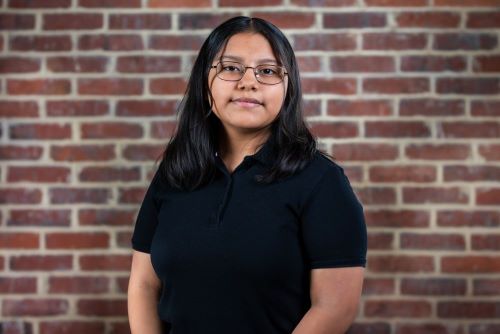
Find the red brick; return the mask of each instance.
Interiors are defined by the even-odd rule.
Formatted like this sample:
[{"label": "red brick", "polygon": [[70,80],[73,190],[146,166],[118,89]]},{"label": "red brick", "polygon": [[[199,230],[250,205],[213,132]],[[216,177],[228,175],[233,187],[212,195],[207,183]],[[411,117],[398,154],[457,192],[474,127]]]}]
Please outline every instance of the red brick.
[{"label": "red brick", "polygon": [[461,319],[468,318],[466,319],[479,318],[496,318],[500,317],[500,302],[487,302],[465,301],[442,301],[437,303],[437,315],[442,318],[457,318]]},{"label": "red brick", "polygon": [[47,316],[64,315],[68,313],[69,309],[69,304],[67,300],[59,299],[20,299],[14,300],[4,299],[2,302],[2,316]]},{"label": "red brick", "polygon": [[477,324],[473,324],[469,325],[469,334],[495,334],[500,333],[500,324],[488,324],[481,323]]},{"label": "red brick", "polygon": [[392,249],[393,247],[393,243],[394,235],[391,233],[384,233],[380,232],[382,233],[369,233],[368,236],[368,244],[370,249]]},{"label": "red brick", "polygon": [[500,167],[492,166],[486,166],[478,165],[474,166],[452,165],[444,166],[443,175],[444,181],[493,181],[500,180]]},{"label": "red brick", "polygon": [[500,235],[498,234],[496,235],[472,235],[471,238],[471,245],[473,250],[500,250]]},{"label": "red brick", "polygon": [[437,211],[437,222],[438,226],[445,226],[468,227],[480,226],[485,227],[493,227],[500,226],[500,212],[494,211],[457,211]]},{"label": "red brick", "polygon": [[[0,118],[35,118],[39,117],[38,105],[36,101],[10,101],[4,100],[6,101],[0,101]],[[3,155],[0,154],[1,159],[3,159]]]},{"label": "red brick", "polygon": [[10,210],[10,217],[8,221],[7,220],[7,225],[12,226],[57,226],[61,227],[64,226],[69,227],[71,218],[71,210],[55,209],[42,209],[38,210],[34,209],[29,210],[25,209],[20,210]]},{"label": "red brick", "polygon": [[[216,26],[234,16],[238,16],[238,13],[235,12],[231,13],[180,13],[178,18],[179,22],[178,26],[180,30],[186,29],[190,30],[201,29],[212,29]],[[313,18],[315,17],[310,14]]]},{"label": "red brick", "polygon": [[335,29],[352,28],[386,27],[387,22],[386,15],[383,13],[357,12],[344,12],[340,13],[323,13],[323,26],[328,29],[335,28]]},{"label": "red brick", "polygon": [[4,145],[0,147],[0,160],[37,160],[41,158],[43,149],[42,147],[32,146],[28,146]]},{"label": "red brick", "polygon": [[79,261],[81,270],[100,271],[126,271],[130,270],[131,262],[131,257],[128,255],[81,255]]},{"label": "red brick", "polygon": [[112,160],[116,158],[115,151],[115,146],[110,144],[111,145],[69,145],[59,146],[55,145],[51,146],[50,157],[56,161],[108,161]]},{"label": "red brick", "polygon": [[116,280],[116,286],[118,287],[118,291],[126,293],[128,288],[129,278],[128,276],[124,277],[117,277]]},{"label": "red brick", "polygon": [[431,306],[429,302],[425,301],[406,301],[384,300],[369,300],[365,302],[364,313],[366,317],[380,317],[389,318],[393,317],[404,318],[424,318],[431,315]]},{"label": "red brick", "polygon": [[130,241],[132,237],[132,232],[119,232],[121,233],[117,233],[116,236],[115,241],[117,246],[121,248],[130,249],[131,246]]},{"label": "red brick", "polygon": [[458,6],[463,7],[468,6],[479,7],[477,6],[493,7],[497,7],[498,5],[498,0],[434,0],[434,4],[437,6]]},{"label": "red brick", "polygon": [[31,124],[25,123],[23,124],[15,124],[10,126],[10,138],[13,139],[36,140],[48,140],[67,139],[71,139],[71,124]]},{"label": "red brick", "polygon": [[45,166],[10,166],[7,170],[7,181],[10,182],[24,182],[24,181],[41,183],[39,182],[69,182],[70,180],[71,172],[70,168],[65,167]]},{"label": "red brick", "polygon": [[37,293],[37,279],[34,277],[0,277],[0,294],[18,294]]},{"label": "red brick", "polygon": [[0,30],[20,30],[35,29],[35,15],[27,14],[13,14],[5,13],[0,15]]},{"label": "red brick", "polygon": [[23,255],[21,256],[11,256],[10,261],[10,269],[17,271],[39,271],[70,270],[73,268],[72,263],[72,255]]},{"label": "red brick", "polygon": [[421,165],[417,166],[372,166],[369,170],[369,177],[370,181],[375,182],[432,182],[436,180],[437,174],[436,168],[433,166],[424,166]]},{"label": "red brick", "polygon": [[459,13],[447,12],[403,12],[396,15],[395,20],[399,27],[419,27],[427,29],[432,28],[456,28],[459,26],[461,19]]},{"label": "red brick", "polygon": [[79,176],[79,180],[83,182],[109,182],[118,181],[127,183],[137,181],[141,179],[141,175],[139,167],[83,167],[80,172]]},{"label": "red brick", "polygon": [[104,57],[52,57],[47,59],[47,67],[49,71],[56,72],[70,72],[83,73],[92,72],[105,72],[108,61],[108,59]]},{"label": "red brick", "polygon": [[456,144],[411,144],[405,148],[405,154],[408,158],[418,160],[463,160],[467,159],[470,155],[470,148],[468,145]]},{"label": "red brick", "polygon": [[8,3],[9,8],[23,9],[46,8],[67,8],[71,6],[71,0],[46,0],[42,1],[22,0],[10,0]]},{"label": "red brick", "polygon": [[78,211],[78,224],[82,226],[129,226],[133,225],[135,220],[136,210],[103,209],[82,209]]},{"label": "red brick", "polygon": [[69,94],[71,91],[71,84],[69,80],[63,79],[7,79],[7,90],[8,94],[15,95],[25,95],[29,94],[34,95],[60,95]]},{"label": "red brick", "polygon": [[123,300],[91,299],[85,299],[77,301],[77,312],[79,315],[96,316],[127,316],[127,301]]},{"label": "red brick", "polygon": [[65,36],[51,35],[49,36],[12,36],[9,40],[10,47],[9,45],[10,50],[15,51],[34,51],[41,52],[64,51],[70,51],[72,48],[72,42],[70,36]]},{"label": "red brick", "polygon": [[109,248],[109,234],[104,232],[100,233],[69,232],[65,233],[64,232],[58,233],[48,233],[45,235],[46,249],[86,249]]},{"label": "red brick", "polygon": [[467,288],[467,283],[465,279],[439,278],[403,278],[401,282],[401,293],[408,295],[421,295],[438,296],[449,295],[453,296],[460,295],[465,295]]},{"label": "red brick", "polygon": [[351,334],[391,334],[391,327],[388,323],[378,322],[370,322],[368,323],[364,322],[362,323],[358,321],[351,325],[349,329],[346,333]]},{"label": "red brick", "polygon": [[176,114],[176,110],[177,106],[175,101],[167,100],[124,100],[117,102],[115,114],[119,116],[132,117],[139,116],[137,117],[152,116],[173,116]]},{"label": "red brick", "polygon": [[394,32],[387,33],[365,33],[362,37],[362,48],[366,50],[403,50],[412,49],[416,50],[425,48],[427,44],[427,35],[420,33],[392,33]]},{"label": "red brick", "polygon": [[365,187],[357,190],[357,194],[359,198],[362,203],[367,205],[376,204],[396,204],[396,193],[394,188],[388,187],[368,187],[370,188]]},{"label": "red brick", "polygon": [[350,116],[354,117],[361,116],[388,116],[394,114],[392,103],[388,100],[363,100],[358,99],[354,100],[329,100],[327,106],[327,115]]},{"label": "red brick", "polygon": [[76,277],[72,276],[70,277],[66,276],[64,277],[50,277],[48,282],[49,286],[48,291],[50,293],[60,293],[77,294],[100,293],[104,293],[109,292],[109,277],[89,276],[80,276]]},{"label": "red brick", "polygon": [[405,116],[413,116],[417,115],[430,116],[461,116],[465,114],[465,103],[461,100],[450,100],[428,99],[401,99],[399,107],[399,114]]},{"label": "red brick", "polygon": [[[298,56],[296,57],[300,73],[319,72],[321,72],[321,66],[322,61],[320,57],[316,56],[312,56],[306,55],[308,56]],[[307,110],[309,108],[303,108]]]},{"label": "red brick", "polygon": [[268,6],[278,6],[282,4],[282,0],[229,0],[219,0],[219,6],[222,7],[240,7],[253,6],[257,7]]},{"label": "red brick", "polygon": [[80,78],[78,81],[78,93],[82,95],[139,95],[143,93],[143,79],[116,78],[104,78],[100,79],[96,78]]},{"label": "red brick", "polygon": [[388,144],[378,144],[360,143],[358,144],[355,143],[351,144],[335,144],[332,146],[332,150],[336,158],[342,161],[363,161],[386,160],[395,160],[398,156],[398,147],[394,145]]},{"label": "red brick", "polygon": [[0,323],[0,331],[1,329],[3,334],[29,334],[33,333],[33,328],[32,324],[28,322],[16,321],[10,321],[6,320],[8,321],[2,321],[2,323]]},{"label": "red brick", "polygon": [[79,321],[73,320],[69,321],[55,320],[45,321],[40,322],[40,334],[77,334],[100,333],[105,333],[105,322],[89,321]]},{"label": "red brick", "polygon": [[184,94],[187,84],[186,80],[183,78],[162,78],[160,79],[151,79],[150,82],[149,89],[152,94]]},{"label": "red brick", "polygon": [[395,283],[394,279],[388,278],[365,278],[363,284],[363,290],[362,294],[365,296],[370,295],[383,295],[394,294],[395,290]]},{"label": "red brick", "polygon": [[63,13],[65,14],[43,14],[43,30],[80,30],[99,29],[103,27],[103,18],[102,14],[87,13],[83,13],[73,14]]},{"label": "red brick", "polygon": [[[152,161],[159,157],[163,153],[164,145],[127,145],[123,147],[122,156],[128,160],[133,161]],[[152,137],[155,138],[161,137],[162,138],[170,138],[172,131],[167,129],[167,126],[163,126],[155,122],[155,126],[152,129]]]},{"label": "red brick", "polygon": [[500,79],[494,78],[482,78],[476,77],[472,78],[437,78],[436,88],[437,92],[443,94],[496,94],[500,93]]},{"label": "red brick", "polygon": [[118,57],[116,67],[116,72],[129,73],[151,73],[174,72],[180,72],[180,58],[176,56],[167,57],[159,56],[126,56],[124,57]]},{"label": "red brick", "polygon": [[173,35],[171,36],[166,35],[156,36],[155,35],[149,36],[148,48],[155,50],[186,50],[197,51],[201,46],[204,40],[202,36],[196,35],[183,34],[182,36]]},{"label": "red brick", "polygon": [[486,56],[478,56],[474,57],[473,62],[473,71],[476,72],[500,72],[500,55],[490,55]]},{"label": "red brick", "polygon": [[379,6],[400,7],[416,7],[427,6],[429,1],[425,0],[407,0],[403,1],[399,0],[366,0],[364,1],[367,6]]},{"label": "red brick", "polygon": [[460,203],[467,204],[469,201],[468,189],[463,189],[459,187],[437,188],[439,187],[405,187],[402,189],[403,203],[422,203],[420,204],[429,203]]},{"label": "red brick", "polygon": [[365,214],[366,222],[369,227],[379,227],[402,228],[424,228],[429,226],[430,217],[428,212],[424,211],[400,210],[395,211],[389,210],[380,210],[374,211],[370,210],[366,210]]},{"label": "red brick", "polygon": [[140,204],[144,197],[145,189],[141,187],[131,187],[129,188],[121,188],[119,191],[119,200],[118,198],[119,203],[133,203]]},{"label": "red brick", "polygon": [[500,116],[500,101],[486,101],[474,100],[476,101],[471,101],[471,115],[474,116]]},{"label": "red brick", "polygon": [[38,72],[40,69],[40,60],[32,58],[10,57],[2,57],[0,60],[0,73],[23,73]]},{"label": "red brick", "polygon": [[419,334],[423,333],[428,334],[465,334],[463,327],[460,325],[454,324],[446,325],[448,324],[432,323],[427,323],[423,324],[396,324],[396,334]]},{"label": "red brick", "polygon": [[105,115],[109,115],[109,103],[104,100],[50,100],[46,102],[46,111],[48,116],[57,117],[87,116],[89,117]]},{"label": "red brick", "polygon": [[49,192],[50,204],[86,203],[101,204],[107,204],[111,196],[110,189],[102,188],[84,188],[69,187],[65,188],[50,188]]},{"label": "red brick", "polygon": [[411,137],[420,137],[422,138],[429,137],[431,134],[427,124],[419,121],[366,121],[365,126],[365,136],[368,137],[396,138]]},{"label": "red brick", "polygon": [[171,14],[139,13],[133,14],[111,14],[109,18],[109,27],[111,30],[116,29],[145,29],[149,30],[170,29],[172,25],[171,20]]},{"label": "red brick", "polygon": [[402,233],[400,236],[400,245],[401,249],[431,250],[465,250],[465,239],[463,235],[457,234],[434,234],[436,233],[428,234]]},{"label": "red brick", "polygon": [[476,191],[476,204],[481,205],[500,205],[500,188],[477,188]]},{"label": "red brick", "polygon": [[37,204],[41,203],[42,194],[39,189],[26,189],[6,188],[2,188],[0,191],[0,204]]},{"label": "red brick", "polygon": [[351,122],[340,122],[339,121],[330,123],[324,122],[309,122],[309,129],[313,135],[324,138],[342,138],[355,137],[359,135],[358,128],[358,124]]},{"label": "red brick", "polygon": [[[264,19],[272,23],[277,26],[281,29],[300,29],[313,28],[315,25],[315,17],[314,13],[308,13],[291,11],[283,12],[277,12],[262,11],[258,12],[251,12],[249,15],[252,17],[256,17]],[[214,24],[207,29],[215,26]]]},{"label": "red brick", "polygon": [[117,51],[121,51],[144,50],[144,44],[141,35],[125,34],[121,34],[105,35],[101,34],[99,35],[83,35],[79,37],[78,42],[78,49],[87,51],[92,50]]},{"label": "red brick", "polygon": [[149,0],[148,5],[149,7],[158,8],[172,8],[172,7],[176,9],[180,7],[198,8],[203,7],[211,7],[213,3],[209,0],[185,0],[181,3],[173,2],[170,0]]},{"label": "red brick", "polygon": [[301,6],[314,7],[336,7],[351,6],[356,4],[355,0],[291,0],[291,3],[295,5]]},{"label": "red brick", "polygon": [[304,94],[319,94],[323,93],[332,94],[337,94],[348,95],[356,93],[356,79],[352,78],[302,78],[301,80]]},{"label": "red brick", "polygon": [[478,150],[479,153],[484,159],[494,161],[500,160],[500,144],[495,144],[487,145],[489,144],[485,144],[483,145],[479,145]]},{"label": "red brick", "polygon": [[490,122],[486,121],[482,122],[476,122],[464,121],[460,122],[456,121],[454,122],[442,122],[437,124],[438,128],[437,136],[441,138],[496,138],[500,137],[500,124],[497,122]]},{"label": "red brick", "polygon": [[380,273],[388,273],[403,272],[407,273],[430,272],[435,272],[433,256],[399,255],[374,255],[369,257],[368,262],[368,269],[373,272]]},{"label": "red brick", "polygon": [[[466,28],[478,28],[482,29],[487,28],[500,28],[500,12],[489,11],[487,12],[469,12],[467,16],[466,23]],[[496,4],[497,10],[499,4],[497,0]]]},{"label": "red brick", "polygon": [[500,272],[500,257],[488,256],[475,256],[472,255],[468,256],[446,256],[441,258],[441,271],[447,273],[496,273]]},{"label": "red brick", "polygon": [[143,130],[141,124],[136,124],[121,122],[103,122],[99,123],[81,123],[81,139],[93,139],[130,138],[141,138],[143,135]]},{"label": "red brick", "polygon": [[401,70],[404,71],[427,72],[451,72],[464,72],[467,68],[467,62],[465,57],[461,56],[447,56],[449,57],[441,56],[401,56]]},{"label": "red brick", "polygon": [[500,295],[500,279],[488,279],[484,278],[486,279],[474,279],[473,282],[473,291],[474,295],[486,295],[484,296]]},{"label": "red brick", "polygon": [[363,79],[362,88],[363,92],[370,93],[393,94],[410,94],[415,93],[430,92],[430,84],[428,78],[416,78],[367,78]]},{"label": "red brick", "polygon": [[102,8],[141,8],[141,0],[79,0],[79,7]]},{"label": "red brick", "polygon": [[497,37],[493,34],[481,33],[439,33],[434,35],[434,43],[432,47],[437,50],[445,50],[449,51],[454,50],[488,50],[492,49],[496,47],[498,43]]},{"label": "red brick", "polygon": [[395,65],[393,57],[381,56],[338,56],[330,58],[330,67],[332,72],[357,72],[361,73],[372,72],[395,72]]},{"label": "red brick", "polygon": [[302,34],[293,36],[294,44],[294,49],[297,51],[311,51],[315,50],[330,51],[353,50],[356,48],[356,40],[354,35],[345,33],[317,33],[313,34]]}]

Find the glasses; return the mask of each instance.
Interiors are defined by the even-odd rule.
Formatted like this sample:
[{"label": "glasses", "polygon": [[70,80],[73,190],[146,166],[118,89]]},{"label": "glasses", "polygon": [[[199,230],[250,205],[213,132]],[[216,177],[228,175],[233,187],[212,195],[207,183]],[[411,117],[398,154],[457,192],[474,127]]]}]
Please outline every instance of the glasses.
[{"label": "glasses", "polygon": [[268,85],[273,85],[278,84],[283,81],[284,77],[288,74],[282,66],[269,64],[262,64],[255,67],[245,66],[241,63],[228,61],[221,61],[216,65],[210,67],[212,68],[216,68],[216,76],[222,80],[229,81],[238,81],[242,79],[247,69],[252,68],[257,81],[260,83]]}]

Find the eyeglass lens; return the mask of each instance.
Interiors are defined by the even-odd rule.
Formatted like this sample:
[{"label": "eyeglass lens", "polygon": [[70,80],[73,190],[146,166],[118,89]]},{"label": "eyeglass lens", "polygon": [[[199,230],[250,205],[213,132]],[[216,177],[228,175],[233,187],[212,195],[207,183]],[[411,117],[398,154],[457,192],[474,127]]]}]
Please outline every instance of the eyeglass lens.
[{"label": "eyeglass lens", "polygon": [[[255,67],[254,73],[255,73],[257,81],[261,83],[268,84],[275,84],[280,83],[283,79],[283,74],[284,70],[281,66],[269,64],[263,64]],[[230,81],[239,81],[243,76],[245,72],[245,66],[239,63],[235,62],[222,61],[218,63],[217,68],[217,74],[220,79]],[[249,71],[254,69],[249,67]]]}]

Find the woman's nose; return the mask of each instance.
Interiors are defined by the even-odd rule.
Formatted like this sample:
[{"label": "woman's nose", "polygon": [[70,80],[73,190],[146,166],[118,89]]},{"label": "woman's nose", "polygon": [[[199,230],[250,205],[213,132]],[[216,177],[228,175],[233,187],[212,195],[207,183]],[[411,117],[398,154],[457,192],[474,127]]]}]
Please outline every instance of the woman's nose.
[{"label": "woman's nose", "polygon": [[247,68],[243,76],[238,83],[238,86],[241,88],[249,87],[254,88],[252,87],[257,87],[258,82],[256,79],[253,69],[249,68]]}]

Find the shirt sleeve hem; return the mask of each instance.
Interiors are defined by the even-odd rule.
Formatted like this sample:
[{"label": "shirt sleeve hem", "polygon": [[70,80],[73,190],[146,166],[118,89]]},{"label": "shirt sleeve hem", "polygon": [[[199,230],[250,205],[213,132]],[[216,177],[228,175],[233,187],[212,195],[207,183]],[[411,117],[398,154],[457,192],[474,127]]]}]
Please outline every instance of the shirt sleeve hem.
[{"label": "shirt sleeve hem", "polygon": [[132,242],[132,247],[134,250],[149,254],[150,252],[150,246],[148,245],[140,244]]},{"label": "shirt sleeve hem", "polygon": [[352,259],[332,260],[318,261],[314,261],[310,264],[311,269],[323,268],[327,268],[350,267],[365,267],[366,265],[366,259],[364,258],[350,258]]}]

